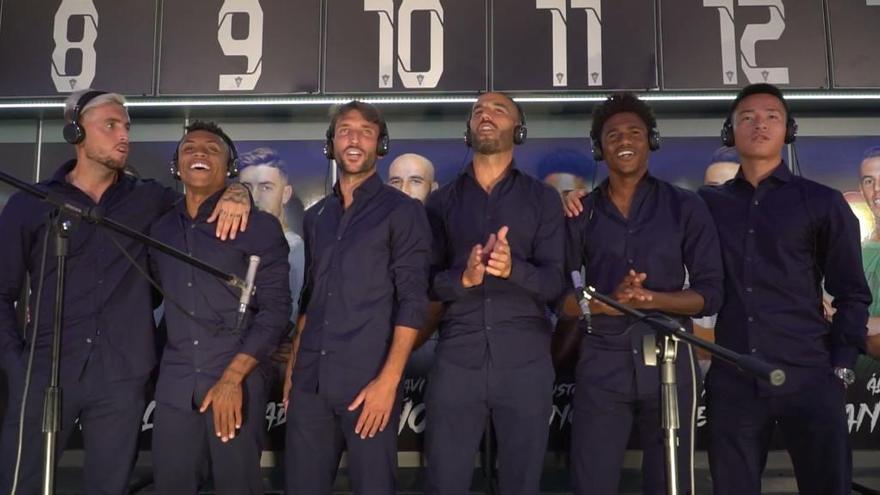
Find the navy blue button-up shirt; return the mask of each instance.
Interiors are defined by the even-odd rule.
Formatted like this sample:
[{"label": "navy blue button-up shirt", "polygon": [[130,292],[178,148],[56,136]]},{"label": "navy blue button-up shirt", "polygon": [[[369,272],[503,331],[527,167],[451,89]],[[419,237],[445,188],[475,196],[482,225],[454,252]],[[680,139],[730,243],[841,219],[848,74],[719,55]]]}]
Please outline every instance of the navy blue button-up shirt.
[{"label": "navy blue button-up shirt", "polygon": [[423,206],[418,201],[383,183],[375,173],[355,189],[353,203],[346,210],[337,184],[332,193],[307,210],[304,220],[306,252],[306,281],[299,310],[306,315],[306,324],[302,332],[293,373],[293,387],[313,392],[319,389],[333,393],[348,394],[355,393],[378,374],[385,362],[396,325],[420,329],[424,326],[428,302],[427,291],[430,233]]},{"label": "navy blue button-up shirt", "polygon": [[208,389],[217,381],[237,353],[244,353],[262,362],[275,350],[287,328],[291,305],[289,286],[288,245],[278,220],[270,214],[258,211],[251,212],[247,230],[238,234],[235,239],[221,241],[215,237],[215,225],[206,222],[222,194],[222,190],[206,200],[199,208],[196,218],[189,217],[184,199],[156,222],[151,231],[153,237],[216,267],[244,279],[247,271],[249,256],[256,255],[261,257],[255,280],[256,290],[250,302],[248,315],[239,332],[235,332],[239,303],[240,290],[213,276],[166,254],[150,249],[150,260],[153,271],[167,297],[165,304],[168,338],[163,352],[156,392],[157,400],[185,409],[192,406],[194,391]]},{"label": "navy blue button-up shirt", "polygon": [[[478,368],[489,357],[495,367],[515,367],[549,355],[552,329],[548,318],[547,305],[558,297],[563,289],[564,223],[560,197],[554,189],[519,171],[512,162],[504,177],[487,193],[475,179],[472,163],[454,180],[429,196],[426,204],[434,238],[434,251],[432,257],[432,295],[444,304],[445,311],[439,328],[438,357],[465,367]],[[481,285],[465,289],[460,281],[468,258],[475,244],[485,244],[490,234],[497,232],[503,226],[507,226],[512,259],[511,275],[506,280],[486,274]]]},{"label": "navy blue button-up shirt", "polygon": [[[700,294],[704,300],[703,308],[696,316],[715,314],[721,305],[723,269],[717,232],[707,207],[697,194],[677,187],[646,174],[639,183],[631,204],[628,217],[624,217],[610,199],[607,179],[584,199],[584,212],[578,216],[567,220],[566,273],[585,267],[585,283],[608,295],[612,294],[630,270],[648,274],[643,286],[649,290],[661,292],[682,291],[687,272],[690,289]],[[600,314],[592,317],[591,326],[582,343],[582,352],[590,354],[586,360],[592,365],[594,385],[611,390],[622,391],[631,390],[633,375],[638,394],[656,394],[658,390],[658,367],[644,367],[642,337],[653,330],[630,317]],[[692,329],[691,317],[674,316],[688,330]],[[687,363],[682,353],[677,362]],[[582,329],[587,330],[585,322],[581,322]]]},{"label": "navy blue button-up shirt", "polygon": [[[725,298],[715,329],[717,343],[740,353],[750,353],[784,369],[788,375],[786,385],[772,388],[763,382],[758,382],[764,393],[784,393],[807,385],[816,370],[826,374],[833,367],[852,367],[866,336],[867,308],[872,298],[862,268],[858,221],[839,191],[792,174],[783,162],[755,188],[739,172],[736,178],[719,187],[704,187],[700,191],[715,219],[721,242],[725,273]],[[834,298],[835,315],[831,324],[824,318],[822,306],[823,278],[825,288]],[[729,367],[723,364],[716,369],[729,371]]]},{"label": "navy blue button-up shirt", "polygon": [[[147,375],[155,365],[154,336],[151,289],[148,282],[110,240],[112,236],[145,270],[147,263],[147,249],[140,243],[86,222],[76,221],[69,243],[62,335],[61,375],[65,377],[77,378],[90,354],[97,346],[110,381]],[[3,364],[8,370],[23,369],[24,338],[16,323],[14,305],[20,294],[25,275],[29,273],[32,293],[28,307],[35,308],[39,273],[49,205],[25,193],[18,193],[11,198],[0,216],[0,348]],[[67,182],[66,177],[76,163],[72,160],[59,168],[52,178],[37,185],[40,189],[57,194],[65,200],[85,206],[96,207],[108,217],[133,229],[146,233],[151,223],[171,207],[178,196],[176,192],[152,180],[137,180],[121,173],[96,204],[84,192]],[[38,359],[48,359],[51,336],[57,262],[53,250],[54,241],[51,235],[37,333]],[[38,364],[36,370],[49,370]],[[27,335],[33,330],[29,324]]]}]

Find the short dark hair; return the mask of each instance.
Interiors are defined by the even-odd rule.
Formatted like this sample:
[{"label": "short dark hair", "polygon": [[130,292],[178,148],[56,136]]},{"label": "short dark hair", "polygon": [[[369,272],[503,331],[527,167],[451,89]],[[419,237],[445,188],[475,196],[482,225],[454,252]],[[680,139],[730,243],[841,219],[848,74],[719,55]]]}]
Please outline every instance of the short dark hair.
[{"label": "short dark hair", "polygon": [[741,89],[730,106],[729,117],[732,120],[734,114],[739,104],[747,97],[758,94],[768,94],[778,99],[782,104],[785,111],[786,117],[790,117],[790,112],[788,104],[782,92],[777,86],[766,83],[759,83],[749,85]]},{"label": "short dark hair", "polygon": [[278,170],[280,175],[286,180],[290,179],[286,163],[280,155],[275,149],[267,147],[260,147],[240,155],[239,160],[240,164],[239,167],[240,171],[253,166],[267,166]]},{"label": "short dark hair", "polygon": [[196,131],[206,131],[220,137],[227,147],[227,151],[231,157],[236,154],[234,142],[232,140],[223,130],[219,125],[212,121],[207,121],[195,120],[185,127],[184,139],[187,134]]},{"label": "short dark hair", "polygon": [[657,123],[653,111],[650,106],[631,92],[619,92],[611,95],[601,104],[594,108],[590,136],[594,141],[601,141],[601,136],[602,130],[606,122],[613,116],[620,113],[630,112],[635,114],[642,120],[649,131],[657,127]]},{"label": "short dark hair", "polygon": [[380,136],[388,135],[387,123],[378,108],[371,104],[358,100],[353,100],[337,107],[332,113],[330,125],[327,132],[327,137],[332,139],[335,133],[335,128],[338,120],[353,111],[357,111],[362,115],[365,120],[378,126]]}]

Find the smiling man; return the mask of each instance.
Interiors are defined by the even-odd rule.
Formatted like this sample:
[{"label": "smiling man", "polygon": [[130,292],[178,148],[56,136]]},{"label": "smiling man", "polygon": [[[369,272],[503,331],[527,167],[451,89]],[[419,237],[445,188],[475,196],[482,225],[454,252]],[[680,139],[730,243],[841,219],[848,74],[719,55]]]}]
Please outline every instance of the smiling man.
[{"label": "smiling man", "polygon": [[[74,428],[82,427],[84,442],[84,484],[88,493],[105,494],[125,493],[134,462],[149,376],[156,363],[151,287],[139,271],[147,266],[147,246],[89,223],[73,220],[68,258],[60,362],[62,398],[57,460]],[[19,433],[23,436],[17,494],[38,493],[42,470],[40,430],[42,397],[48,383],[57,261],[50,251],[42,281],[39,276],[50,205],[24,193],[14,194],[0,216],[0,320],[0,364],[8,377],[11,397],[0,432],[0,493],[9,493],[13,481]],[[76,154],[37,187],[73,204],[89,207],[139,232],[147,233],[152,223],[172,207],[180,195],[154,180],[140,180],[124,172],[130,149],[130,118],[121,94],[87,90],[73,93],[66,101],[64,137]],[[247,191],[242,185],[227,190],[208,221],[218,220],[211,234],[222,239],[235,238],[237,229],[244,229],[250,208]],[[27,305],[35,316],[24,333],[17,323],[16,304],[27,276],[33,289]],[[19,424],[20,410],[29,345],[37,342],[24,422]]]},{"label": "smiling man", "polygon": [[210,458],[215,492],[230,494],[262,494],[260,464],[266,397],[266,363],[287,328],[291,302],[288,281],[288,246],[277,218],[261,211],[253,213],[248,230],[225,244],[214,237],[206,219],[226,189],[226,178],[235,174],[236,154],[232,140],[214,123],[195,121],[188,128],[175,153],[174,166],[186,189],[186,197],[152,226],[153,237],[240,278],[244,278],[251,254],[262,258],[256,273],[256,292],[242,325],[237,324],[239,292],[220,280],[159,251],[150,251],[152,268],[166,296],[167,342],[163,351],[156,391],[153,438],[153,456],[157,493],[196,494],[202,465]]},{"label": "smiling man", "polygon": [[[690,332],[691,317],[715,313],[721,304],[722,267],[717,233],[706,205],[696,194],[653,177],[648,170],[649,154],[660,146],[657,125],[650,107],[631,93],[615,94],[595,109],[590,135],[595,153],[605,161],[609,175],[583,202],[583,213],[567,221],[566,272],[585,270],[587,284],[627,305],[673,317]],[[581,321],[582,340],[576,374],[572,436],[572,466],[575,494],[617,494],[624,453],[633,427],[637,425],[642,448],[643,494],[666,494],[667,487],[661,411],[659,367],[645,366],[642,339],[655,331],[595,300],[590,302],[591,322]],[[678,345],[677,369],[681,426],[679,433],[679,474],[681,493],[693,493],[693,478],[690,462],[693,446],[695,403],[695,361],[688,345]],[[690,287],[682,290],[686,272],[690,278]],[[571,295],[567,308],[578,308]],[[562,317],[569,318],[580,315],[572,311]]]},{"label": "smiling man", "polygon": [[[761,478],[772,433],[778,425],[792,460],[800,494],[844,495],[851,492],[852,465],[845,411],[845,387],[853,382],[856,358],[864,343],[871,295],[862,268],[858,220],[839,191],[792,174],[781,156],[785,145],[795,140],[797,128],[781,90],[769,84],[754,84],[742,89],[732,104],[722,132],[726,145],[735,145],[742,164],[735,178],[719,187],[706,187],[700,190],[716,221],[722,248],[725,273],[724,301],[715,327],[716,343],[735,351],[757,357],[786,372],[786,383],[779,388],[741,373],[724,361],[714,361],[707,377],[707,411],[710,438],[709,459],[715,495],[756,495],[761,493]],[[830,323],[823,315],[823,286],[833,298],[835,313]]]},{"label": "smiling man", "polygon": [[426,444],[428,467],[425,493],[432,495],[468,493],[473,473],[474,460],[488,415],[492,416],[498,441],[500,491],[505,494],[537,495],[548,437],[554,375],[550,354],[551,325],[544,309],[561,293],[564,244],[564,228],[558,192],[516,168],[513,149],[527,138],[522,109],[508,96],[498,92],[480,95],[466,122],[465,142],[474,149],[473,161],[453,180],[428,197],[427,208],[433,233],[432,298],[443,303],[445,311],[439,329],[439,340],[426,394],[427,419]]},{"label": "smiling man", "polygon": [[306,250],[306,282],[301,300],[300,331],[294,339],[285,392],[288,402],[286,449],[286,485],[289,494],[330,494],[343,449],[348,451],[348,471],[354,493],[384,495],[395,493],[397,461],[397,424],[400,414],[401,376],[419,330],[423,327],[427,311],[428,267],[431,237],[424,209],[419,202],[382,182],[377,173],[377,160],[389,150],[388,128],[377,107],[354,100],[336,109],[328,129],[325,156],[336,161],[339,178],[332,193],[307,210],[304,223]]}]

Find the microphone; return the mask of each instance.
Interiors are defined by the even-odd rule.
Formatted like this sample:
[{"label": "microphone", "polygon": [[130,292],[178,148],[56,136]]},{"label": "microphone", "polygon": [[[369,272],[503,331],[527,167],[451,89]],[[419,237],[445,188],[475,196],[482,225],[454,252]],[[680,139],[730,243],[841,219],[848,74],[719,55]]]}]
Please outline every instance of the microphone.
[{"label": "microphone", "polygon": [[249,256],[249,263],[245,279],[245,286],[242,291],[239,301],[239,305],[236,326],[236,331],[240,331],[251,297],[255,291],[254,282],[257,270],[261,260],[260,256],[254,255]]},{"label": "microphone", "polygon": [[589,306],[589,300],[585,295],[585,290],[583,282],[581,278],[580,272],[575,270],[571,272],[570,276],[575,289],[575,294],[582,316],[589,318],[591,312]]}]

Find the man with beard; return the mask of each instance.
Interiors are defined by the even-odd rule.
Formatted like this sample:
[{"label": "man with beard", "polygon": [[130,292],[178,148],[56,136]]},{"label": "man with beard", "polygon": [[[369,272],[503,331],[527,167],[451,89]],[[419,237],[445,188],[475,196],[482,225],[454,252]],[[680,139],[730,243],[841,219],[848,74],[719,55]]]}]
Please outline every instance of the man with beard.
[{"label": "man with beard", "polygon": [[563,288],[564,225],[557,191],[520,171],[513,160],[513,147],[526,139],[522,110],[513,100],[501,93],[485,93],[477,99],[466,123],[465,141],[474,151],[473,161],[454,180],[431,195],[426,205],[434,237],[432,263],[432,297],[444,304],[436,356],[426,394],[427,427],[426,450],[428,465],[426,493],[430,495],[467,493],[474,469],[473,461],[488,418],[490,414],[497,432],[500,490],[504,494],[538,494],[548,433],[554,375],[550,354],[551,325],[545,310],[547,303],[556,299]]},{"label": "man with beard", "polygon": [[260,210],[252,215],[250,229],[225,244],[214,237],[206,219],[225,190],[227,177],[234,174],[236,154],[233,141],[213,122],[194,121],[188,128],[175,153],[174,169],[187,189],[185,198],[156,222],[150,232],[156,239],[203,260],[224,271],[244,278],[252,254],[261,257],[255,278],[256,291],[245,318],[239,322],[238,303],[240,293],[213,275],[204,273],[167,254],[150,250],[151,266],[165,294],[168,341],[163,352],[156,392],[153,438],[153,457],[157,493],[194,494],[198,491],[201,467],[209,460],[216,494],[255,494],[263,492],[260,465],[268,378],[266,362],[288,326],[291,298],[288,283],[287,245],[277,218]]},{"label": "man with beard", "polygon": [[[625,304],[644,311],[668,314],[687,330],[691,330],[691,317],[716,313],[722,298],[722,268],[718,238],[707,206],[696,194],[653,177],[648,170],[649,153],[659,148],[659,135],[652,109],[630,92],[612,95],[594,110],[591,134],[595,156],[606,163],[610,176],[583,201],[584,213],[567,221],[566,272],[585,270],[585,283]],[[624,455],[633,425],[637,426],[642,448],[642,493],[665,494],[668,486],[665,473],[664,434],[661,424],[660,367],[645,365],[644,353],[656,350],[643,348],[643,337],[657,333],[654,329],[595,300],[590,302],[590,325],[583,321],[580,329],[583,334],[577,368],[572,427],[572,470],[575,494],[617,494]],[[696,398],[696,363],[688,345],[679,343],[677,356],[678,400],[681,425],[678,436],[680,493],[693,493],[692,457]],[[564,315],[569,318],[580,315],[572,295],[566,307],[575,310]],[[687,273],[690,287],[682,289]]]},{"label": "man with beard", "polygon": [[[855,378],[853,370],[859,352],[864,346],[866,325],[871,295],[862,270],[858,221],[839,191],[792,174],[782,158],[783,148],[795,139],[797,127],[780,89],[766,83],[744,87],[734,100],[721,134],[726,145],[735,145],[742,165],[735,178],[719,187],[705,187],[700,191],[715,219],[721,243],[725,273],[724,299],[715,330],[717,343],[734,351],[757,357],[786,372],[786,384],[777,387],[738,372],[730,363],[714,361],[707,377],[707,411],[710,440],[709,459],[715,494],[759,495],[771,436],[778,425],[792,460],[800,494],[844,495],[851,492],[852,464],[845,410],[845,389]],[[830,323],[822,314],[823,279],[836,311]]]},{"label": "man with beard", "polygon": [[[69,240],[61,340],[60,385],[63,391],[57,449],[59,455],[76,424],[82,427],[85,453],[84,472],[87,493],[126,494],[145,402],[145,387],[155,360],[151,286],[124,254],[123,249],[144,269],[146,265],[146,247],[140,243],[74,218]],[[40,424],[43,392],[48,383],[57,261],[50,250],[44,271],[40,269],[46,240],[53,246],[52,235],[47,234],[46,218],[53,207],[27,194],[14,194],[0,216],[0,306],[0,360],[10,384],[10,402],[0,434],[0,492],[9,493],[13,482],[19,433],[23,434],[21,463],[16,494],[38,493],[41,477]],[[152,222],[173,206],[178,194],[152,180],[139,180],[124,173],[129,150],[130,120],[121,95],[92,90],[72,94],[66,101],[64,138],[75,146],[76,158],[62,165],[49,180],[38,183],[37,187],[71,203],[87,206],[135,230],[146,233]],[[246,224],[250,203],[245,187],[237,186],[226,192],[208,221],[220,220],[214,234],[224,240]],[[24,335],[16,326],[15,305],[27,274],[33,291],[28,304],[34,316]],[[32,379],[29,386],[23,426],[18,422],[30,344],[35,343]]]},{"label": "man with beard", "polygon": [[286,449],[286,491],[297,494],[325,494],[331,491],[342,451],[348,449],[348,471],[355,494],[394,494],[397,462],[397,424],[400,413],[400,382],[408,356],[426,317],[430,231],[422,204],[382,182],[376,170],[378,157],[386,154],[389,146],[388,128],[376,107],[354,100],[336,109],[326,135],[325,155],[338,164],[339,178],[331,194],[308,209],[304,222],[306,253],[306,282],[301,300],[300,332],[294,339],[285,392],[288,402]]}]

